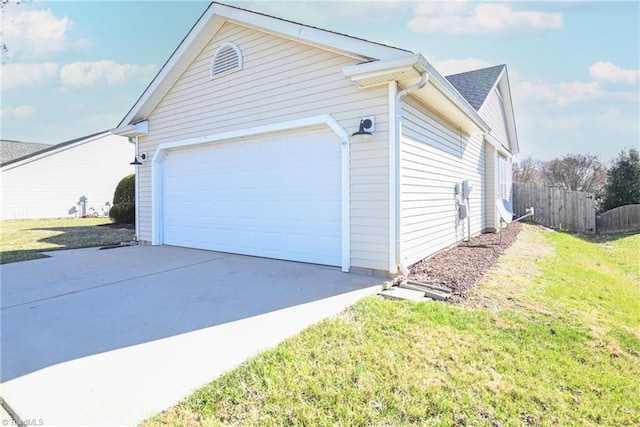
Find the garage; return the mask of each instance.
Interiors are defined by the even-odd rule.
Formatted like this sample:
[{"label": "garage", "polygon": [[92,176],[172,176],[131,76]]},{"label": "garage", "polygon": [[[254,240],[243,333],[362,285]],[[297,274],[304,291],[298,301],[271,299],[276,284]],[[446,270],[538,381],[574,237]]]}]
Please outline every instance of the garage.
[{"label": "garage", "polygon": [[335,133],[325,127],[300,131],[256,136],[188,147],[167,151],[162,168],[162,216],[161,227],[163,244],[335,266],[341,266],[341,140]]}]

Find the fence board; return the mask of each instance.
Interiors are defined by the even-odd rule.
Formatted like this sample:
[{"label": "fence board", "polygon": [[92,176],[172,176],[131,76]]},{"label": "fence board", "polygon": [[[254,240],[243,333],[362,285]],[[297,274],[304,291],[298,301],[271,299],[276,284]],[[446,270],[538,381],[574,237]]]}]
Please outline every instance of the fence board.
[{"label": "fence board", "polygon": [[633,204],[616,208],[603,213],[597,216],[597,233],[611,233],[629,231],[640,229],[640,204]]},{"label": "fence board", "polygon": [[593,235],[596,231],[595,198],[593,193],[562,190],[556,187],[538,185],[530,183],[523,183],[513,182],[513,189],[514,213],[516,217],[526,215],[526,210],[533,205],[535,213],[532,220],[547,227]]}]

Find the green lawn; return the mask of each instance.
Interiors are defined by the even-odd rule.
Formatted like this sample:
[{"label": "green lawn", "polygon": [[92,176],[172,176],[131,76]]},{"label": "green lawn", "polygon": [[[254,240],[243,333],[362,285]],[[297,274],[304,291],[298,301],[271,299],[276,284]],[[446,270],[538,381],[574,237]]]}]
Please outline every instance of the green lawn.
[{"label": "green lawn", "polygon": [[56,250],[103,246],[133,240],[135,233],[132,229],[121,228],[115,228],[104,226],[111,223],[110,218],[80,218],[76,219],[46,219],[24,220],[6,220],[0,221],[0,264],[36,259],[46,257],[39,252]]},{"label": "green lawn", "polygon": [[244,425],[267,426],[296,425],[322,426],[381,425],[472,425],[640,425],[640,268],[639,261],[640,234],[609,237],[596,241],[526,225],[514,246],[508,250],[465,304],[396,302],[370,296],[337,317],[308,328],[299,335],[254,358],[201,389],[175,407],[146,421],[145,425]]}]

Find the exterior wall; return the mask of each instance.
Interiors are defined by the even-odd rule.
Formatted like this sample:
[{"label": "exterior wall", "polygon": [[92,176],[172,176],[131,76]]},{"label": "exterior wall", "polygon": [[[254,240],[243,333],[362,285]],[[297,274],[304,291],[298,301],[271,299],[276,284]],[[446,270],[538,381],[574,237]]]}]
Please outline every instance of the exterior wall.
[{"label": "exterior wall", "polygon": [[498,154],[494,147],[490,143],[485,143],[486,156],[485,154],[486,170],[485,176],[486,182],[486,200],[485,209],[486,213],[485,217],[486,219],[484,227],[484,231],[493,231],[497,229],[498,219],[495,206],[498,195]]},{"label": "exterior wall", "polygon": [[487,232],[495,230],[499,223],[499,218],[495,206],[496,200],[501,197],[501,188],[499,180],[499,162],[500,157],[506,159],[506,198],[511,201],[512,197],[512,156],[510,150],[511,145],[508,137],[506,120],[503,100],[498,90],[495,89],[488,95],[487,99],[479,111],[480,116],[488,123],[491,129],[490,135],[501,143],[502,147],[499,151],[494,147],[487,143],[485,144],[486,156],[486,170],[485,175],[487,180],[486,203],[486,220],[484,228]]},{"label": "exterior wall", "polygon": [[454,190],[456,184],[468,179],[473,189],[470,196],[471,233],[475,234],[483,228],[485,212],[485,172],[484,143],[481,136],[466,137],[447,124],[444,120],[414,99],[409,97],[403,100],[402,111],[403,116],[401,140],[401,238],[403,262],[407,267],[422,259],[459,242],[467,235],[467,220],[459,220]]},{"label": "exterior wall", "polygon": [[479,112],[481,116],[487,123],[491,129],[491,135],[503,144],[502,145],[509,148],[508,141],[506,122],[502,98],[497,89],[494,89],[488,96],[485,102]]},{"label": "exterior wall", "polygon": [[56,153],[47,153],[41,157],[37,156],[27,160],[2,167],[2,203],[0,207],[3,219],[74,217],[82,215],[82,208],[79,201],[82,196],[87,197],[86,214],[90,213],[92,208],[98,215],[104,215],[108,210],[112,202],[115,189],[121,179],[134,172],[134,167],[129,165],[134,155],[134,147],[126,138],[113,135],[108,135],[79,144],[73,144]]},{"label": "exterior wall", "polygon": [[[360,119],[367,116],[376,116],[376,132],[372,138],[362,140],[352,139],[350,148],[351,234],[351,267],[388,271],[389,247],[389,197],[388,144],[389,135],[387,86],[361,91],[342,74],[342,67],[357,64],[361,61],[250,28],[226,22],[149,116],[149,135],[140,139],[140,151],[153,156],[158,144],[326,114],[331,114],[349,132],[357,130]],[[234,42],[242,50],[244,69],[210,80],[209,68],[216,49],[226,42]],[[151,162],[147,161],[144,166],[139,166],[139,214],[140,240],[151,241]]]}]

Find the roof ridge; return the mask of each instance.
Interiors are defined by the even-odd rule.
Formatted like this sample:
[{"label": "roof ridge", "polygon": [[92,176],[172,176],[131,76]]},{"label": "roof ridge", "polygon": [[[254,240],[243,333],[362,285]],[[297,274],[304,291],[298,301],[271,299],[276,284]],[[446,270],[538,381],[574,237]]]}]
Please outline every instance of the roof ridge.
[{"label": "roof ridge", "polygon": [[413,51],[403,48],[355,36],[349,34],[314,26],[300,22],[272,15],[262,12],[255,11],[250,9],[247,9],[233,5],[216,1],[212,1],[211,4],[216,4],[255,14],[293,24],[303,26],[309,28],[334,34],[378,45],[411,53],[415,53]]}]

